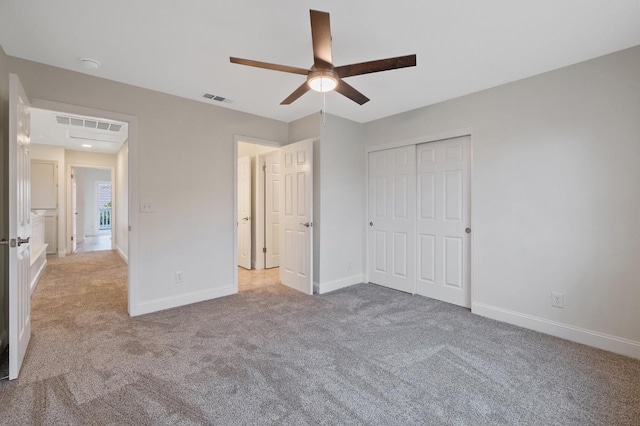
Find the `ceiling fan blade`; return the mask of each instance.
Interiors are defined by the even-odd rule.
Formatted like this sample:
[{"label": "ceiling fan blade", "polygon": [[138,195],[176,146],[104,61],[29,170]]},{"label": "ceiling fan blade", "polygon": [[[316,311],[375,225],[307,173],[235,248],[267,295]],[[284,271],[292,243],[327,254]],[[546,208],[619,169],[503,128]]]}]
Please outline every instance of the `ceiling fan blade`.
[{"label": "ceiling fan blade", "polygon": [[360,63],[337,67],[333,70],[342,78],[390,70],[408,67],[416,66],[416,54],[366,62]]},{"label": "ceiling fan blade", "polygon": [[306,81],[300,86],[284,100],[279,104],[282,105],[288,105],[295,101],[296,100],[308,91],[310,90],[310,89]]},{"label": "ceiling fan blade", "polygon": [[233,57],[230,57],[230,62],[233,63],[255,67],[260,68],[290,73],[304,75],[306,76],[310,71],[305,69],[294,67],[288,66],[269,63],[251,60]]},{"label": "ceiling fan blade", "polygon": [[357,103],[360,105],[362,105],[370,100],[370,99],[342,80],[339,80],[338,84],[334,90],[338,92]]},{"label": "ceiling fan blade", "polygon": [[318,69],[330,69],[333,67],[332,62],[332,50],[329,13],[314,10],[310,10],[311,26],[314,60],[314,67]]}]

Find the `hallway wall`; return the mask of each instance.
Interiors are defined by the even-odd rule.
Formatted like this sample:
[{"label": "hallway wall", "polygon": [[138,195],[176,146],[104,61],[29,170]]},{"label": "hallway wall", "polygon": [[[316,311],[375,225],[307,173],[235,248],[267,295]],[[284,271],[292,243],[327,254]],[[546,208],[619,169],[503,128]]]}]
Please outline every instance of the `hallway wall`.
[{"label": "hallway wall", "polygon": [[128,156],[129,153],[128,142],[125,142],[123,146],[117,154],[117,160],[114,196],[115,200],[113,215],[115,229],[113,235],[115,247],[123,259],[128,263],[128,242],[129,236],[128,227],[129,221],[128,217],[129,213],[129,206],[128,187],[129,183]]}]

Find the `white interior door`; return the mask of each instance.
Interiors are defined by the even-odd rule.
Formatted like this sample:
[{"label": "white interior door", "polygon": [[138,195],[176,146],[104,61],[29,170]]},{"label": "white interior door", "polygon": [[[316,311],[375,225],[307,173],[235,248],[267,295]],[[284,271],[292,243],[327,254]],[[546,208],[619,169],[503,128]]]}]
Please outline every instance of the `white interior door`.
[{"label": "white interior door", "polygon": [[312,140],[307,140],[284,146],[281,150],[280,162],[282,189],[280,201],[280,279],[283,284],[308,294],[313,294],[312,262],[313,257],[312,248],[312,172]]},{"label": "white interior door", "polygon": [[251,156],[246,156],[238,159],[238,217],[237,221],[238,225],[238,266],[242,267],[246,269],[251,269],[251,219]]},{"label": "white interior door", "polygon": [[265,185],[265,258],[265,268],[270,268],[279,267],[280,259],[279,241],[280,237],[279,233],[280,225],[280,153],[276,150],[275,152],[264,155],[265,167],[265,177],[264,181]]},{"label": "white interior door", "polygon": [[369,281],[398,290],[411,293],[415,293],[415,225],[416,208],[415,201],[415,145],[369,153],[369,207],[369,242],[368,265]]},{"label": "white interior door", "polygon": [[71,170],[71,198],[72,210],[71,208],[72,216],[71,249],[71,253],[75,253],[77,249],[77,244],[78,240],[77,233],[77,221],[78,217],[77,202],[77,188],[76,171],[73,167]]},{"label": "white interior door", "polygon": [[470,267],[470,166],[470,138],[466,136],[457,138],[418,145],[417,150],[418,216],[417,220],[418,238],[418,264],[417,293],[429,297],[469,308],[471,302],[469,281]]},{"label": "white interior door", "polygon": [[16,74],[10,74],[9,125],[9,159],[8,163],[9,203],[9,347],[9,378],[14,380],[18,377],[30,339],[31,316],[30,307],[30,285],[29,281],[30,265],[30,161],[29,157],[30,127],[29,101]]}]

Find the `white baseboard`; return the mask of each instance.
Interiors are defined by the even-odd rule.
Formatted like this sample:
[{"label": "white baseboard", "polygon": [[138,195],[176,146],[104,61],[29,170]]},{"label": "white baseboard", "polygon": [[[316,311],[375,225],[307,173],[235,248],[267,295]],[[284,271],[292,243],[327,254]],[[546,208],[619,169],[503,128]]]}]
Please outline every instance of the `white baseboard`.
[{"label": "white baseboard", "polygon": [[34,292],[45,269],[47,264],[46,253],[43,252],[42,257],[44,258],[38,270],[34,276],[31,280],[30,285],[30,295]]},{"label": "white baseboard", "polygon": [[579,343],[635,358],[640,360],[640,342],[614,336],[561,323],[496,307],[480,303],[472,303],[472,313],[496,320],[519,326]]},{"label": "white baseboard", "polygon": [[129,315],[136,316],[182,306],[230,295],[238,293],[235,286],[231,285],[226,287],[214,289],[210,289],[188,293],[170,297],[160,298],[148,301],[138,303]]},{"label": "white baseboard", "polygon": [[116,248],[115,246],[117,252],[126,264],[128,264],[128,257],[121,248],[117,245],[116,244]]},{"label": "white baseboard", "polygon": [[323,294],[340,289],[353,285],[358,284],[365,282],[362,274],[357,275],[341,279],[327,282],[323,283],[318,283],[314,282],[314,293]]}]

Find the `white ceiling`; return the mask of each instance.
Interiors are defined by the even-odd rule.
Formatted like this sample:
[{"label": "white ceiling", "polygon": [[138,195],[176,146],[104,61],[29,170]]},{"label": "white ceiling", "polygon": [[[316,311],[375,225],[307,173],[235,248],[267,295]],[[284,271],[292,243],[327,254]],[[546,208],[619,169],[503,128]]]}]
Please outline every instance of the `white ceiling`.
[{"label": "white ceiling", "polygon": [[[111,120],[56,112],[31,107],[30,111],[31,119],[31,143],[38,144],[60,146],[72,150],[112,154],[117,154],[128,137],[128,124]],[[70,119],[68,124],[59,124],[56,116]],[[107,129],[103,130],[98,128],[98,123],[102,128],[108,125],[111,130]],[[95,128],[87,127],[88,125],[92,126],[96,123]]]},{"label": "white ceiling", "polygon": [[[361,123],[424,106],[551,70],[640,44],[640,1],[636,0],[448,0],[404,0],[400,1],[342,0],[272,0],[222,1],[200,0],[121,0],[99,1],[67,0],[1,0],[0,5],[0,43],[7,54],[201,101],[205,92],[233,99],[233,103],[217,105],[285,121],[291,121],[322,109],[321,95],[311,91],[288,107],[280,104],[306,77],[230,64],[230,56],[307,68],[312,64],[309,8],[330,12],[335,66],[416,53],[418,67],[348,78],[348,82],[372,100],[362,107],[336,93],[329,93],[326,99],[326,111]],[[98,70],[86,71],[78,60],[84,57],[96,59],[103,64]]]}]

